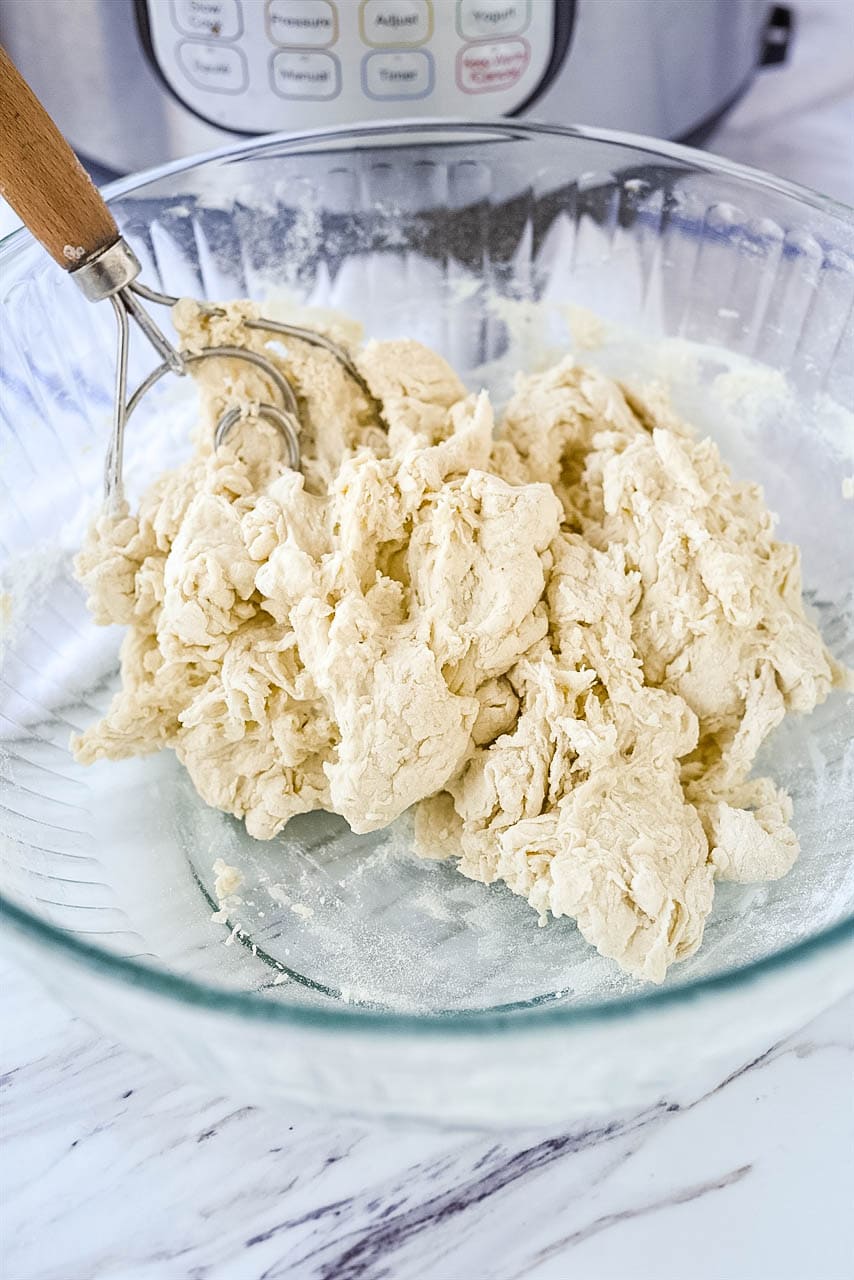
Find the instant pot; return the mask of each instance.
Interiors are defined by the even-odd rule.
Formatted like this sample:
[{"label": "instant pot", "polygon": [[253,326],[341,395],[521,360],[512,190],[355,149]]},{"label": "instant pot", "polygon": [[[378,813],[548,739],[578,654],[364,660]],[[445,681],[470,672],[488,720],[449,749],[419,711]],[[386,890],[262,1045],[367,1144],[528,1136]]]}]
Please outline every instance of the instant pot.
[{"label": "instant pot", "polygon": [[693,142],[700,141],[747,86],[758,64],[783,57],[790,23],[788,11],[765,0],[0,0],[0,40],[67,136],[101,176],[131,171],[223,144],[239,136],[393,118],[530,116],[548,123],[598,125]]}]

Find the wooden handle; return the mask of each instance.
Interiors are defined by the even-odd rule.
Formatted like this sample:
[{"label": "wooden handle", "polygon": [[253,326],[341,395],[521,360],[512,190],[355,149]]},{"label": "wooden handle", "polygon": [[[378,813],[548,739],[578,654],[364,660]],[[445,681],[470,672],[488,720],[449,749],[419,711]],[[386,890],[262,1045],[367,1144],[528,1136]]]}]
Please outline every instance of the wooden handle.
[{"label": "wooden handle", "polygon": [[4,51],[0,47],[0,192],[59,265],[66,269],[73,269],[95,253],[116,241],[120,236],[115,221],[94,185],[67,142]]}]

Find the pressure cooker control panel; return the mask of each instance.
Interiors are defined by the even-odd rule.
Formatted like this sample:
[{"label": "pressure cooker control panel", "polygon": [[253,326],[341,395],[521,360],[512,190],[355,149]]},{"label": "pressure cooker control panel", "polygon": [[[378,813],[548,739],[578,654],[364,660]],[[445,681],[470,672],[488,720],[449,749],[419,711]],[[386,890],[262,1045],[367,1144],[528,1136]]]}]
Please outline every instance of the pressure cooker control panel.
[{"label": "pressure cooker control panel", "polygon": [[140,28],[150,56],[175,95],[201,118],[228,130],[256,133],[408,115],[457,115],[483,117],[514,113],[540,92],[559,66],[568,43],[573,0],[137,0]]}]

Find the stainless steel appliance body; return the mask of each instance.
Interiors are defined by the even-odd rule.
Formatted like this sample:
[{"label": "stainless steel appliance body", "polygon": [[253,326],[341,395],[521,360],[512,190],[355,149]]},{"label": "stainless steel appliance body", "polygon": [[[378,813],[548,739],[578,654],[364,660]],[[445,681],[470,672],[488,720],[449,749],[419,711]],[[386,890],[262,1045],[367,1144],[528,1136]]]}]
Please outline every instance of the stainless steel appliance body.
[{"label": "stainless steel appliance body", "polygon": [[723,112],[750,80],[767,42],[769,0],[0,0],[0,40],[82,156],[112,172],[125,172],[219,145],[241,135],[398,117],[522,115],[553,123],[582,123],[687,139]]}]

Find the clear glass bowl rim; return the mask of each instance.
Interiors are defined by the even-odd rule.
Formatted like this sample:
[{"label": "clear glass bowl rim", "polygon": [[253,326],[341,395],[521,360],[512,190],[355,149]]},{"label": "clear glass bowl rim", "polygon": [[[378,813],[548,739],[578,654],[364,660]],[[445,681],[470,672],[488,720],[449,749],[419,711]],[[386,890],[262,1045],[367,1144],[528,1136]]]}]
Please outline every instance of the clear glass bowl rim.
[{"label": "clear glass bowl rim", "polygon": [[[334,1031],[476,1036],[496,1032],[508,1034],[602,1022],[694,1001],[709,993],[731,991],[823,953],[839,949],[854,938],[854,914],[811,937],[749,963],[672,988],[651,988],[628,996],[577,1007],[541,1005],[508,1013],[475,1011],[438,1015],[393,1012],[343,1006],[305,1006],[271,1001],[251,992],[229,991],[111,953],[39,918],[0,894],[0,923],[39,946],[114,981],[139,987],[155,996],[248,1020]],[[785,196],[837,219],[854,234],[854,209],[806,187],[758,170],[692,148],[633,133],[581,127],[518,122],[505,119],[474,121],[451,117],[346,125],[333,128],[267,135],[250,143],[239,142],[142,171],[107,185],[102,191],[108,201],[126,195],[150,183],[216,161],[301,151],[326,142],[348,144],[359,150],[377,140],[399,137],[402,145],[446,144],[453,133],[472,138],[574,138],[648,153],[652,158],[676,161],[696,172],[729,177]],[[34,246],[33,238],[26,229],[17,229],[0,240],[0,266]]]}]

